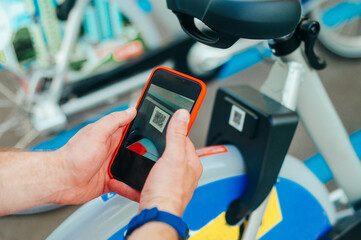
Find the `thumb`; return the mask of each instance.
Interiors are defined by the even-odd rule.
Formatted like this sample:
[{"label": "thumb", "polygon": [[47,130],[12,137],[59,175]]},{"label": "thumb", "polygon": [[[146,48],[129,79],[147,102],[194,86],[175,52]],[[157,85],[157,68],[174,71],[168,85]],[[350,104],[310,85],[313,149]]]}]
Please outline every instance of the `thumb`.
[{"label": "thumb", "polygon": [[179,154],[184,154],[186,146],[186,141],[190,116],[190,115],[188,111],[184,109],[180,109],[173,115],[168,125],[166,137],[166,148],[164,154],[170,156],[176,156]]}]

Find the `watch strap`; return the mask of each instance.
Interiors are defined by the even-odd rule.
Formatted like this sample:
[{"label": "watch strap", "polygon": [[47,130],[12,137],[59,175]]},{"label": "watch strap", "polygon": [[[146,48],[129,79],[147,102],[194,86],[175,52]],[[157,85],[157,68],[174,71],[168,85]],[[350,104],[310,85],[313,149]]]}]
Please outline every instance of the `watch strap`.
[{"label": "watch strap", "polygon": [[155,208],[142,210],[141,212],[132,219],[128,225],[128,229],[126,235],[127,238],[132,232],[146,223],[152,221],[156,221],[165,223],[169,225],[174,228],[177,232],[181,239],[187,239],[189,231],[188,228],[187,224],[185,223],[181,217],[172,214],[167,212],[162,211],[158,210],[155,206]]}]

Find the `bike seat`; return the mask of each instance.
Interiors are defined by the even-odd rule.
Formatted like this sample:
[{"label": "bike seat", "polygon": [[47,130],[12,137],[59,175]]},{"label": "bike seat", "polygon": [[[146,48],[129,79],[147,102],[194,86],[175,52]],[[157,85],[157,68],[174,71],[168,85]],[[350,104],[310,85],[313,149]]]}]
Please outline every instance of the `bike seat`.
[{"label": "bike seat", "polygon": [[[167,0],[168,8],[172,10],[177,16],[184,30],[193,38],[208,45],[216,47],[225,48],[229,47],[235,43],[239,38],[256,39],[275,39],[292,33],[299,22],[301,15],[301,6],[299,0]],[[216,34],[208,35],[198,29],[194,23],[194,18],[197,18],[213,30]]]}]

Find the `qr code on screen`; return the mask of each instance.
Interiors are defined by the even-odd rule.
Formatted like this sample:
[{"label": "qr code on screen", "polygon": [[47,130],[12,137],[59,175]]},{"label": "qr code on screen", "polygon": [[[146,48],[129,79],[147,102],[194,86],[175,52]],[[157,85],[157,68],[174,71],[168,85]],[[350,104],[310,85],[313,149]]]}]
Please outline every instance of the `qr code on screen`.
[{"label": "qr code on screen", "polygon": [[246,113],[241,109],[233,105],[232,108],[229,120],[229,124],[235,128],[239,131],[242,132],[243,130]]},{"label": "qr code on screen", "polygon": [[162,110],[156,106],[155,107],[150,120],[150,124],[155,128],[162,133],[163,133],[165,126],[166,126],[169,119],[170,115]]}]

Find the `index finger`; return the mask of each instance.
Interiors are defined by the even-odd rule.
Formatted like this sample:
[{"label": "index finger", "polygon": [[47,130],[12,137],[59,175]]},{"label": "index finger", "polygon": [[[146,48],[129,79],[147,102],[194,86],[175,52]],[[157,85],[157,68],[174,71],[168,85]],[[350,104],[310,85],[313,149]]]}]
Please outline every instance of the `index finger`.
[{"label": "index finger", "polygon": [[136,115],[136,109],[134,108],[130,108],[126,110],[119,112],[114,112],[102,118],[98,121],[95,123],[94,127],[95,131],[101,131],[104,136],[109,136],[111,135],[121,127],[125,126],[126,125],[132,121]]}]

